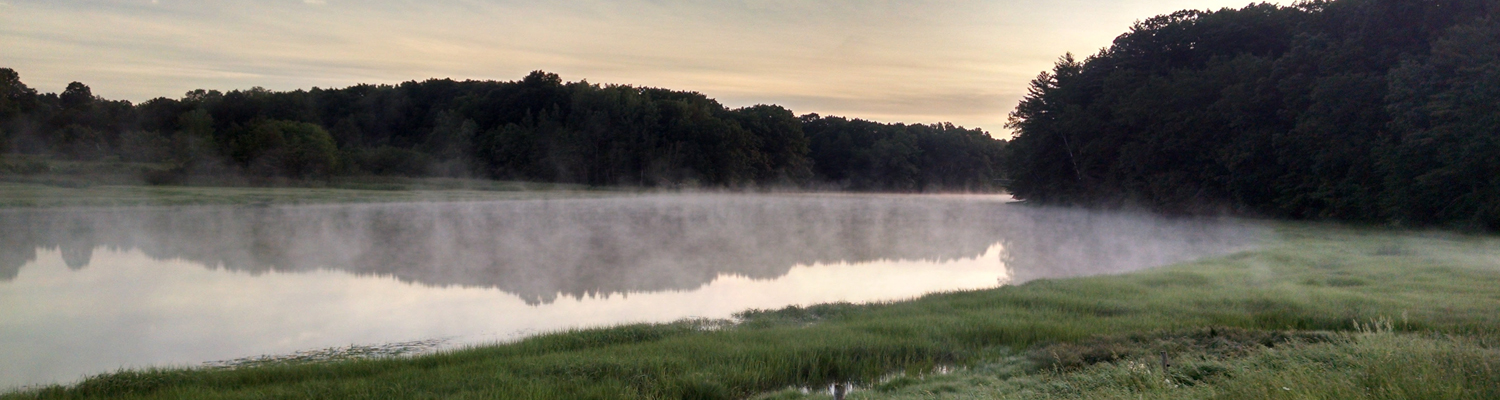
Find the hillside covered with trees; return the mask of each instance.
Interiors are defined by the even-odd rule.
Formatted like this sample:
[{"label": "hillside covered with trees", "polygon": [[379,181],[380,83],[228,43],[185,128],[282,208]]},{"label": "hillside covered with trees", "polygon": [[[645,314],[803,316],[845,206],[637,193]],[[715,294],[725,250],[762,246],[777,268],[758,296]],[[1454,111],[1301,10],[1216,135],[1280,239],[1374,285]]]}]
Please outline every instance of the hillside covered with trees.
[{"label": "hillside covered with trees", "polygon": [[99,98],[85,84],[73,82],[60,94],[40,93],[22,83],[17,72],[0,68],[0,153],[85,161],[114,160],[162,165],[141,173],[151,183],[178,183],[224,176],[248,177],[251,182],[313,180],[340,175],[467,176],[512,180],[654,187],[714,187],[787,186],[896,191],[987,190],[998,186],[1004,141],[991,138],[986,132],[943,124],[924,125],[886,124],[811,114],[799,116],[780,106],[762,105],[731,109],[699,93],[616,85],[565,82],[557,75],[538,71],[512,82],[437,80],[280,92],[257,88],[227,92],[196,90],[179,99],[159,98],[136,104]]},{"label": "hillside covered with trees", "polygon": [[1081,60],[1066,56],[1032,82],[1029,94],[1012,114],[1010,127],[1018,132],[1007,149],[1008,189],[1018,197],[1039,203],[1144,206],[1172,212],[1234,211],[1280,217],[1500,229],[1500,31],[1499,2],[1491,0],[1315,0],[1284,7],[1265,3],[1217,11],[1183,11],[1141,21],[1099,53]]}]

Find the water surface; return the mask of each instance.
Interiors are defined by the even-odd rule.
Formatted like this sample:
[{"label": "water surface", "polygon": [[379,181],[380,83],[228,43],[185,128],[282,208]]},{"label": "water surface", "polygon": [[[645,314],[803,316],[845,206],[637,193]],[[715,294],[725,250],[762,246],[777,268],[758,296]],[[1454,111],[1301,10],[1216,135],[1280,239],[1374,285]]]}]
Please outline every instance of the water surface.
[{"label": "water surface", "polygon": [[1265,230],[1231,219],[1162,219],[1141,215],[1019,206],[1003,196],[787,195],[727,195],[699,194],[512,201],[291,206],[226,206],[0,210],[0,378],[0,387],[71,381],[124,367],[181,365],[338,346],[436,339],[455,345],[500,341],[563,329],[691,318],[727,318],[739,310],[844,301],[861,302],[907,299],[931,292],[987,288],[1035,279],[1122,272],[1240,250],[1259,239]]}]

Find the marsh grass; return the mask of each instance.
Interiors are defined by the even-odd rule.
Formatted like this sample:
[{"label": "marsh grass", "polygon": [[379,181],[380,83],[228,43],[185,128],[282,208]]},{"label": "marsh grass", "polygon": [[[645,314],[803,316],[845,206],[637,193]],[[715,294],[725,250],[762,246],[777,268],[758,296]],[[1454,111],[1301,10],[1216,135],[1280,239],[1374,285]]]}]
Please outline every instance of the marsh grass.
[{"label": "marsh grass", "polygon": [[[1129,357],[1070,370],[1038,369],[1028,363],[1021,368],[1029,373],[993,373],[989,365],[945,375],[891,381],[872,390],[856,393],[850,399],[982,398],[989,399],[1445,399],[1494,399],[1500,394],[1500,351],[1463,337],[1386,331],[1375,333],[1325,333],[1330,340],[1285,342],[1275,348],[1246,343],[1249,352],[1234,354],[1194,351],[1176,352],[1177,363],[1164,371],[1151,357]],[[993,364],[1025,363],[1014,359],[997,361]],[[782,396],[786,398],[816,398],[824,396]]]},{"label": "marsh grass", "polygon": [[443,345],[446,339],[429,339],[405,342],[386,343],[375,345],[352,345],[339,347],[300,351],[291,354],[254,356],[228,360],[207,362],[202,366],[212,368],[244,368],[280,364],[303,363],[320,363],[412,355],[429,353]]},{"label": "marsh grass", "polygon": [[[6,398],[522,398],[792,398],[825,396],[799,390],[843,381],[857,384],[851,398],[1168,398],[1495,398],[1497,386],[1495,349],[1500,308],[1500,240],[1488,237],[1283,223],[1276,238],[1261,249],[1123,275],[1040,281],[989,290],[933,294],[915,300],[881,304],[835,304],[744,312],[732,327],[713,321],[692,321],[558,332],[512,343],[411,357],[309,364],[290,363],[224,370],[180,369],[125,371],[93,377],[76,384],[9,394]],[[1165,375],[1151,361],[1163,350],[1175,360]]]}]

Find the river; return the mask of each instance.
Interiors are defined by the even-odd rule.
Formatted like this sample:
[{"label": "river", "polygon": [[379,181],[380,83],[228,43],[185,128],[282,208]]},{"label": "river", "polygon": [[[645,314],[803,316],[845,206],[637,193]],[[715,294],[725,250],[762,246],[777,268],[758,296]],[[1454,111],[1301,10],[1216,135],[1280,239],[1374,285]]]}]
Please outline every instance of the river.
[{"label": "river", "polygon": [[0,210],[0,376],[0,388],[76,381],[86,376],[131,367],[203,365],[207,362],[342,346],[422,341],[445,348],[504,341],[557,330],[695,318],[724,319],[739,311],[833,302],[869,302],[908,299],[935,292],[993,288],[1037,279],[1118,273],[1242,250],[1267,236],[1267,230],[1236,219],[1165,219],[1142,214],[1023,206],[1002,195],[718,194],[650,194],[613,197],[476,202],[19,209]]}]

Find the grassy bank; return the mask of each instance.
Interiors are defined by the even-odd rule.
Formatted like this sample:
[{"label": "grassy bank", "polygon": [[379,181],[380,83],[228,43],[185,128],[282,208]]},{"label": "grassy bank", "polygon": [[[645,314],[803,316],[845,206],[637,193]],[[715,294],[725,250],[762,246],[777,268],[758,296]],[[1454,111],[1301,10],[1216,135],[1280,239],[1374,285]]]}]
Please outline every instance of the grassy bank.
[{"label": "grassy bank", "polygon": [[432,201],[476,201],[560,197],[598,196],[622,193],[630,189],[594,188],[583,185],[459,178],[380,176],[344,176],[310,180],[267,180],[253,181],[234,176],[206,177],[191,184],[147,185],[143,177],[147,172],[169,168],[162,164],[114,161],[77,161],[55,160],[42,157],[9,155],[0,158],[0,207],[45,207],[230,204],[287,204]]},{"label": "grassy bank", "polygon": [[556,185],[459,179],[427,178],[349,178],[321,183],[314,187],[210,186],[154,186],[131,184],[111,184],[88,181],[51,180],[39,179],[0,179],[0,208],[15,207],[131,206],[144,205],[257,204],[299,204],[332,203],[507,200],[558,197],[579,197],[615,195],[629,192],[620,190],[601,190],[569,185]]},{"label": "grassy bank", "polygon": [[[857,386],[852,398],[929,398],[942,393],[957,398],[1138,398],[1407,398],[1494,398],[1498,393],[1496,344],[1500,334],[1500,238],[1284,224],[1277,238],[1258,250],[1119,276],[1037,281],[1000,289],[929,295],[917,300],[875,305],[838,304],[745,313],[738,325],[709,320],[616,327],[545,335],[510,344],[411,358],[274,365],[238,369],[129,371],[95,377],[75,385],[8,394],[5,398],[788,398],[827,396],[798,390],[846,381]],[[1158,367],[1161,351],[1174,361],[1165,372]]]}]

